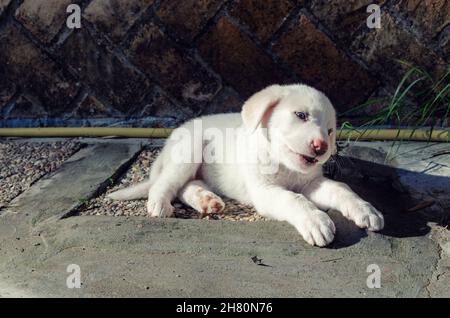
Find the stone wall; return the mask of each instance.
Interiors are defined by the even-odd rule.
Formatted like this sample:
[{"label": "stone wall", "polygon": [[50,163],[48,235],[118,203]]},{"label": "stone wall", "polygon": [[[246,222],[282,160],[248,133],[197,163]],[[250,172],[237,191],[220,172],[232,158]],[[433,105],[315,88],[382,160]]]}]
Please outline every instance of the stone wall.
[{"label": "stone wall", "polygon": [[[436,77],[448,70],[450,59],[450,2],[446,0],[150,0],[0,0],[0,127],[23,126],[101,126],[105,125],[170,126],[197,115],[240,110],[242,101],[256,91],[272,83],[304,82],[324,90],[340,112],[365,102],[371,97],[390,95],[404,72],[404,66],[396,60],[400,59],[419,66]],[[82,12],[82,28],[71,30],[66,25],[66,7],[72,3],[80,5]],[[381,6],[381,28],[368,29],[366,7],[373,2]]]}]

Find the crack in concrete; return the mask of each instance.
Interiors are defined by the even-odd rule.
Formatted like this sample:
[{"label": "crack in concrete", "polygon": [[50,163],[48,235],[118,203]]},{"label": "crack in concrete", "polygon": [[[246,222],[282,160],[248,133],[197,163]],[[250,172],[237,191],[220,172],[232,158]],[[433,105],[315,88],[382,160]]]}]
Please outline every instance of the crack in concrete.
[{"label": "crack in concrete", "polygon": [[434,267],[431,272],[430,279],[429,277],[428,282],[425,286],[425,289],[427,293],[428,298],[432,298],[432,293],[430,289],[433,283],[437,282],[439,274],[436,273],[439,271],[439,262],[443,259],[442,254],[443,254],[443,250],[441,245],[439,241],[431,235],[431,239],[434,244],[435,244],[437,248],[438,256],[434,264]]},{"label": "crack in concrete", "polygon": [[120,166],[117,169],[111,177],[99,184],[96,190],[81,203],[67,211],[67,212],[60,216],[60,219],[64,219],[78,214],[82,210],[83,210],[87,203],[91,200],[101,195],[106,192],[107,188],[111,183],[113,184],[117,182],[121,177],[131,166],[139,155],[144,149],[144,145],[141,145],[139,151],[136,152],[130,159]]}]

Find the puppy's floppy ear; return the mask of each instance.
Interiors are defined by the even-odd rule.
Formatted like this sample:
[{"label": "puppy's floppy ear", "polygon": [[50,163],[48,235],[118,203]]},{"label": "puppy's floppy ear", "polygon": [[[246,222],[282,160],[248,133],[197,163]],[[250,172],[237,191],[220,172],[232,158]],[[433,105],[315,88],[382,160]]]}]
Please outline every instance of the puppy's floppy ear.
[{"label": "puppy's floppy ear", "polygon": [[268,120],[270,113],[276,105],[280,102],[283,97],[284,90],[282,86],[278,85],[272,85],[260,91],[249,98],[244,104],[241,113],[244,125],[253,132],[257,128],[260,123],[263,123]]}]

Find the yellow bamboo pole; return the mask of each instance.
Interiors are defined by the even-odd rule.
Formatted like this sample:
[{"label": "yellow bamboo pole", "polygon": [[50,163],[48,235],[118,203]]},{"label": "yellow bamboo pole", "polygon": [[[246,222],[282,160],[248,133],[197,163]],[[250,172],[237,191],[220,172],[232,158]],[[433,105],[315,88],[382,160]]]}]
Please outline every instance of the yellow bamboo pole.
[{"label": "yellow bamboo pole", "polygon": [[167,138],[174,129],[162,128],[133,128],[99,127],[78,127],[74,128],[70,127],[63,127],[61,128],[0,128],[0,136],[5,137],[115,137],[138,138]]},{"label": "yellow bamboo pole", "polygon": [[[61,128],[0,128],[0,137],[28,137],[32,138],[57,137],[112,137],[135,138],[167,138],[173,130],[168,128],[118,128],[90,127],[68,128],[65,127]],[[415,130],[409,129],[377,129],[357,130],[343,129],[337,131],[337,136],[338,140],[347,140],[351,141],[360,140],[400,140],[421,141],[450,142],[450,129],[439,129],[433,130],[430,134],[430,130],[420,129]]]},{"label": "yellow bamboo pole", "polygon": [[345,129],[341,130],[338,130],[337,136],[339,140],[353,140],[351,141],[360,140],[394,140],[417,141],[450,142],[450,129],[436,129],[432,131],[423,129],[378,129],[356,130]]}]

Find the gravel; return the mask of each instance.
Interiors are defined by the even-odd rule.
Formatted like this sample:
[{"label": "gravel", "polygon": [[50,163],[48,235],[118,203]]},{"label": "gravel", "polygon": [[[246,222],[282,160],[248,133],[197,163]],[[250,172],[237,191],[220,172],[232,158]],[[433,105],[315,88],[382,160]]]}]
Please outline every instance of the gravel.
[{"label": "gravel", "polygon": [[12,200],[26,190],[44,175],[54,171],[60,167],[63,162],[81,148],[81,144],[70,140],[62,142],[41,143],[43,142],[18,143],[5,141],[0,141],[0,208],[4,207]]},{"label": "gravel", "polygon": [[[118,182],[109,186],[104,194],[91,200],[84,205],[79,212],[80,215],[98,215],[121,216],[147,216],[146,207],[146,200],[122,201],[113,201],[107,198],[106,195],[117,190],[145,180],[149,176],[150,166],[161,149],[149,149],[141,152],[136,161]],[[237,221],[253,221],[266,220],[255,212],[255,210],[251,207],[230,199],[222,198],[227,206],[221,214],[212,214],[204,216],[203,219],[207,219]],[[191,208],[176,200],[173,204],[175,208],[175,218],[194,219],[201,218],[200,214]]]}]

